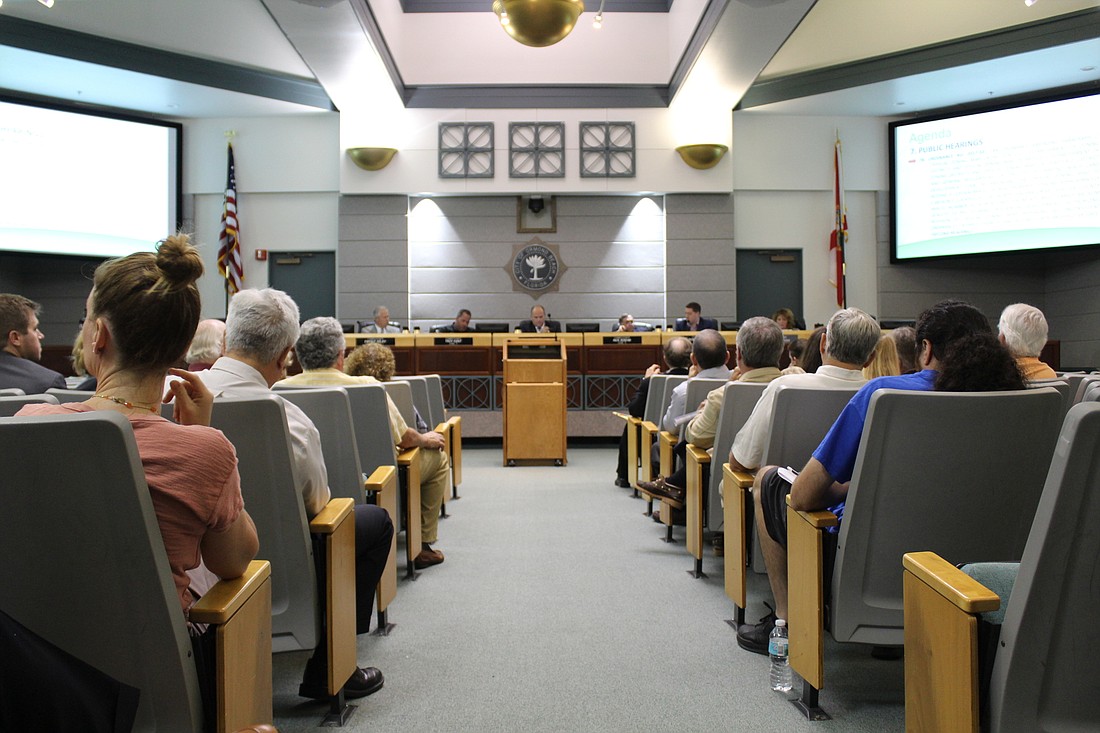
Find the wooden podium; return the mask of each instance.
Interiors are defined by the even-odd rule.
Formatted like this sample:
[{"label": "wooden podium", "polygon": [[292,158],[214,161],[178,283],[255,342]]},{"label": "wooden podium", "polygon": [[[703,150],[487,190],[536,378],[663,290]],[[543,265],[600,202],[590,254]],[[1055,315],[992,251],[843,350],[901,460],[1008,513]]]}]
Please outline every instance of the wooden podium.
[{"label": "wooden podium", "polygon": [[566,415],[567,393],[565,344],[551,337],[535,338],[528,337],[505,340],[503,352],[503,461],[505,466],[510,466],[521,460],[542,461],[554,461],[556,465],[564,465],[566,461]]}]

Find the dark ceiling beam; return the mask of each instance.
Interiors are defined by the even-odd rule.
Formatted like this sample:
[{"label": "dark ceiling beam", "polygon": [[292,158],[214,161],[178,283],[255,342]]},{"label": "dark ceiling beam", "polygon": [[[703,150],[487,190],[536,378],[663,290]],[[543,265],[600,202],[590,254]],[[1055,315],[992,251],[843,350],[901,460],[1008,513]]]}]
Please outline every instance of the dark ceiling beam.
[{"label": "dark ceiling beam", "polygon": [[690,40],[679,60],[673,74],[669,87],[669,99],[673,98],[688,75],[717,26],[727,5],[730,0],[710,0],[694,31]]},{"label": "dark ceiling beam", "polygon": [[1088,9],[1031,23],[912,49],[896,53],[804,72],[758,79],[746,93],[736,108],[744,109],[946,69],[1059,46],[1100,37],[1100,9]]},{"label": "dark ceiling beam", "polygon": [[331,111],[336,110],[334,105],[319,83],[314,80],[265,70],[253,69],[138,45],[6,16],[0,24],[0,44],[69,59],[215,88],[294,103]]}]

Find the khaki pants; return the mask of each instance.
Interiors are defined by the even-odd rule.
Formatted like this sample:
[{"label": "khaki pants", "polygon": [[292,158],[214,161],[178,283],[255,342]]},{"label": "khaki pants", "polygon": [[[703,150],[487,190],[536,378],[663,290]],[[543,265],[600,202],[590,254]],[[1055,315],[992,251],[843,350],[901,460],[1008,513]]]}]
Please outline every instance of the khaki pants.
[{"label": "khaki pants", "polygon": [[419,452],[420,460],[421,494],[421,525],[422,543],[431,544],[437,541],[438,524],[443,497],[451,489],[451,474],[449,460],[444,451],[426,450],[422,448]]}]

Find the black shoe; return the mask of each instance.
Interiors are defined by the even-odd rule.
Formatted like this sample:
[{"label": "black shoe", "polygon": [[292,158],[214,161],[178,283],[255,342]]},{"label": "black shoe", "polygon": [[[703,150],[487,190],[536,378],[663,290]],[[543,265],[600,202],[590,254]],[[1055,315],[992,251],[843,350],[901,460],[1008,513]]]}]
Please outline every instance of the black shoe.
[{"label": "black shoe", "polygon": [[[346,699],[360,698],[373,694],[382,688],[384,684],[384,678],[382,673],[379,669],[372,667],[358,668],[344,685],[343,690]],[[299,696],[319,700],[326,700],[330,699],[324,683],[318,684],[303,682],[299,689]]]},{"label": "black shoe", "polygon": [[614,481],[615,486],[623,488],[630,488],[630,483],[626,478],[618,477]]},{"label": "black shoe", "polygon": [[770,635],[775,626],[776,614],[772,610],[757,624],[742,624],[737,630],[737,643],[742,649],[756,654],[767,655]]}]

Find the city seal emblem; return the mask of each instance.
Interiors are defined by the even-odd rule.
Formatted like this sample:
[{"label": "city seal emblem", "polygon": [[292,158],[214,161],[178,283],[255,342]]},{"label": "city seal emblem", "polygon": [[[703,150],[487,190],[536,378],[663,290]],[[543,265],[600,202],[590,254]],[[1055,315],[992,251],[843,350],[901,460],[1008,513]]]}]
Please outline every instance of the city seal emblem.
[{"label": "city seal emblem", "polygon": [[554,246],[548,245],[539,239],[535,238],[524,245],[517,245],[514,251],[510,268],[515,284],[526,291],[539,293],[554,290],[560,275],[564,269]]}]

